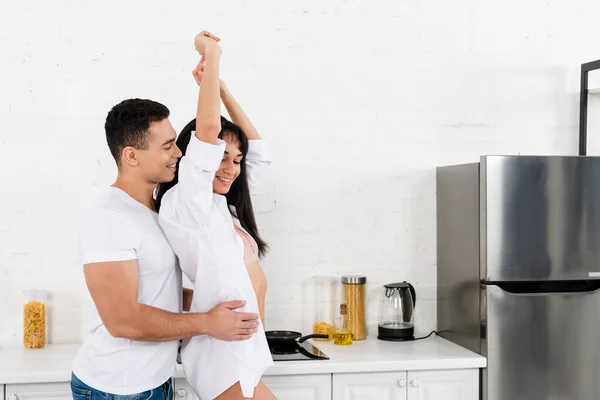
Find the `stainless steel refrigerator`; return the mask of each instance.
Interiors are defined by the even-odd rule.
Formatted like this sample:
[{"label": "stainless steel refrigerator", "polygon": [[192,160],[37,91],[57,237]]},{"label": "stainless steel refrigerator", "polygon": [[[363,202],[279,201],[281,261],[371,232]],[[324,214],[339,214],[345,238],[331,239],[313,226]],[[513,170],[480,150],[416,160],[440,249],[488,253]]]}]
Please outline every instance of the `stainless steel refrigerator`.
[{"label": "stainless steel refrigerator", "polygon": [[487,357],[487,367],[481,373],[481,399],[486,400],[599,400],[600,393],[600,157],[484,156],[478,163],[441,167],[437,168],[437,237],[438,329],[443,337]]}]

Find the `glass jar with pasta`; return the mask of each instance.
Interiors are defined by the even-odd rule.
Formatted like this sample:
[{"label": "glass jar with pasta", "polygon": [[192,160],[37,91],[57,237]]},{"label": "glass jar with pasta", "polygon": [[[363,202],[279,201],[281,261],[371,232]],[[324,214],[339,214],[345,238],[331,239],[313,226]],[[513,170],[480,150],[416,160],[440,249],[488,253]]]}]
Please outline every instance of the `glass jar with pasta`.
[{"label": "glass jar with pasta", "polygon": [[335,305],[334,301],[335,279],[333,276],[313,276],[314,298],[315,303],[314,304],[315,310],[312,334],[326,334],[330,336],[326,339],[324,338],[314,339],[315,340],[329,340],[333,338],[334,324],[334,311]]},{"label": "glass jar with pasta", "polygon": [[355,275],[348,275],[346,276],[342,276],[344,302],[347,306],[347,321],[348,329],[351,331],[353,340],[362,340],[366,339],[367,333],[366,320],[366,316],[365,312],[366,308],[365,289],[367,276]]},{"label": "glass jar with pasta", "polygon": [[25,289],[23,292],[24,299],[23,312],[23,341],[24,347],[30,349],[41,348],[45,346],[47,341],[47,311],[46,307],[47,301],[47,295],[45,290],[41,289]]}]

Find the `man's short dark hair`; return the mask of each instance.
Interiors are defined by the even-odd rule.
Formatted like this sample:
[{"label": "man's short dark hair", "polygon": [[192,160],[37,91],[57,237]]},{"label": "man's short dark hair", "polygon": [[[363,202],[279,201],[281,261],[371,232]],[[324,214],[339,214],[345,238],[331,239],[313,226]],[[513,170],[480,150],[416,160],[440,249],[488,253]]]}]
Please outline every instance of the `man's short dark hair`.
[{"label": "man's short dark hair", "polygon": [[108,146],[118,166],[120,165],[120,159],[123,149],[128,146],[143,150],[147,148],[147,133],[151,123],[160,121],[169,117],[170,113],[169,109],[162,104],[151,100],[137,99],[127,99],[116,105],[110,110],[107,116],[105,124],[105,129]]}]

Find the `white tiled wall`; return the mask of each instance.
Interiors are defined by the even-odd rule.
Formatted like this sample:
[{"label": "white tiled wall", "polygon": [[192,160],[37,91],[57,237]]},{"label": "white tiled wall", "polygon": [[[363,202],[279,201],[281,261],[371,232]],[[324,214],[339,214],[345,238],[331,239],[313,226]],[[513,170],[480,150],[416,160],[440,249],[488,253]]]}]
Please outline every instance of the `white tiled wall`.
[{"label": "white tiled wall", "polygon": [[406,279],[417,288],[417,333],[426,333],[435,327],[435,165],[476,161],[480,154],[576,154],[577,146],[579,64],[600,58],[598,48],[600,3],[592,0],[560,1],[425,0],[181,1],[4,1],[0,14],[0,176],[2,205],[0,209],[0,345],[21,342],[21,287],[42,286],[51,291],[50,340],[56,343],[82,340],[84,331],[86,290],[81,269],[75,262],[75,234],[81,205],[94,189],[110,184],[116,172],[103,136],[104,117],[111,106],[128,96],[157,99],[171,108],[173,125],[179,130],[193,116],[197,91],[190,72],[199,58],[193,52],[192,39],[197,30],[208,29],[222,37],[222,74],[276,154],[276,163],[256,199],[259,224],[272,250],[263,264],[269,279],[267,328],[310,329],[312,296],[308,282],[313,274],[364,274],[368,276],[369,320],[375,321],[380,285]]}]

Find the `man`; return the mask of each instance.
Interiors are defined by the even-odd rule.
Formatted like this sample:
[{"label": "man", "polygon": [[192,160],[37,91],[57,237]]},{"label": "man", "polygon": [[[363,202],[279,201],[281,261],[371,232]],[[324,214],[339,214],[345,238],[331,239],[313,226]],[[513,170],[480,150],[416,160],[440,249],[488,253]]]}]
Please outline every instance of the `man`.
[{"label": "man", "polygon": [[172,398],[171,377],[175,370],[179,339],[206,334],[222,340],[247,340],[256,331],[258,315],[233,311],[245,304],[241,300],[220,304],[207,313],[181,313],[182,308],[188,312],[191,302],[192,292],[181,287],[181,273],[176,257],[158,224],[158,215],[154,208],[153,191],[158,183],[171,181],[174,177],[177,161],[182,155],[175,143],[176,134],[168,119],[170,111],[163,105],[150,100],[130,99],[117,104],[108,114],[105,127],[108,146],[118,166],[117,180],[96,201],[82,226],[79,236],[79,258],[84,267],[85,280],[91,296],[89,329],[88,334],[74,362],[71,386],[74,399],[89,398],[93,394],[103,395],[107,398],[116,395],[160,400]]}]

